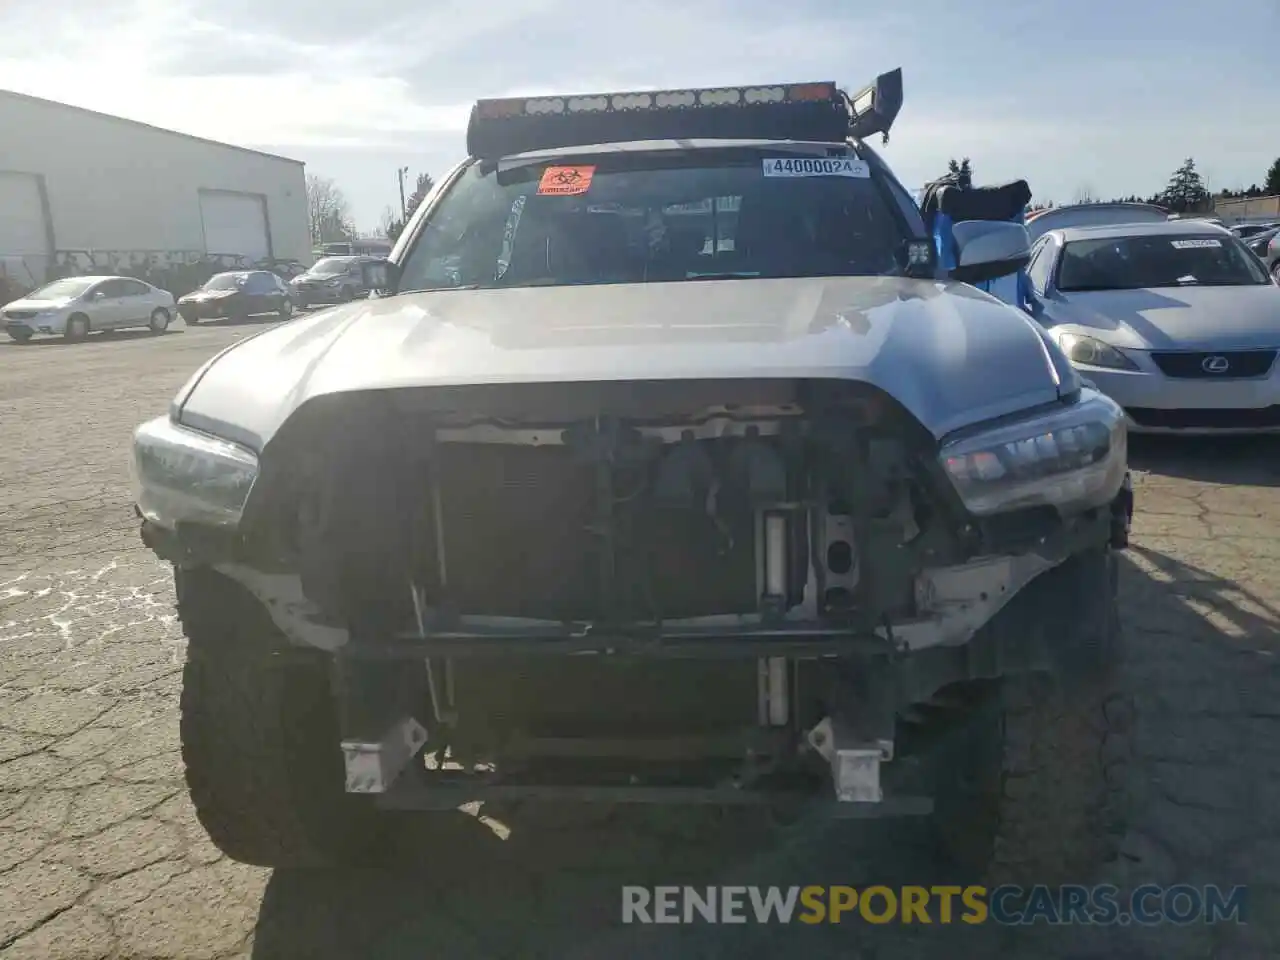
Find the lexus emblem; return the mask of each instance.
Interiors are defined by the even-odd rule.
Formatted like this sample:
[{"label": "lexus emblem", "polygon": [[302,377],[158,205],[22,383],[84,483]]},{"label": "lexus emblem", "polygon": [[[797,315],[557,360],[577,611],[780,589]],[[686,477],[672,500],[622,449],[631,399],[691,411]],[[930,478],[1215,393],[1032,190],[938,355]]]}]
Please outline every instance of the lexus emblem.
[{"label": "lexus emblem", "polygon": [[1205,372],[1213,374],[1221,374],[1227,372],[1230,366],[1229,361],[1226,356],[1216,355],[1206,357],[1200,365]]}]

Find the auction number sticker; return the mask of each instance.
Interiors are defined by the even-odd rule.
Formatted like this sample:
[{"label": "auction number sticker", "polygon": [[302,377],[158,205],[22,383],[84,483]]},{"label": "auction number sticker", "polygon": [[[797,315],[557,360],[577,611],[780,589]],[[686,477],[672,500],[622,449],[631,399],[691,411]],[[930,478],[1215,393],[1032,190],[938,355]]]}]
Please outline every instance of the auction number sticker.
[{"label": "auction number sticker", "polygon": [[537,191],[537,195],[583,195],[589,190],[596,169],[594,165],[579,166],[551,166],[544,171],[539,183]]},{"label": "auction number sticker", "polygon": [[1174,240],[1170,242],[1175,249],[1218,248],[1222,246],[1220,240],[1213,238],[1199,238],[1193,239]]},{"label": "auction number sticker", "polygon": [[768,177],[793,178],[834,176],[870,179],[869,165],[860,159],[849,157],[819,158],[801,157],[790,158],[769,158],[763,160],[763,176]]}]

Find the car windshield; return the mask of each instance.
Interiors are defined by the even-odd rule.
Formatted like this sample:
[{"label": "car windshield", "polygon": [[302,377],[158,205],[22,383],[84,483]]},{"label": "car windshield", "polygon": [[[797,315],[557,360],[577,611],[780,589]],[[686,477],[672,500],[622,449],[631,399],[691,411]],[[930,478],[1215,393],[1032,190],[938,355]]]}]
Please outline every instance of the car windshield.
[{"label": "car windshield", "polygon": [[269,292],[275,289],[274,275],[266,272],[261,272],[248,275],[245,279],[245,289],[250,292],[255,293]]},{"label": "car windshield", "polygon": [[443,198],[404,263],[401,291],[464,287],[481,288],[672,281],[756,277],[883,275],[901,272],[897,257],[907,231],[863,163],[851,155],[811,156],[737,149],[675,154],[617,154],[565,163],[522,165],[503,171],[473,163]]},{"label": "car windshield", "polygon": [[345,258],[327,258],[319,261],[308,271],[316,275],[343,273],[348,269],[352,261]]},{"label": "car windshield", "polygon": [[1215,286],[1261,285],[1269,282],[1265,272],[1240,240],[1230,236],[1209,234],[1152,235],[1070,241],[1065,244],[1059,267],[1057,287],[1063,291],[1119,290],[1194,285]]},{"label": "car windshield", "polygon": [[227,273],[214,276],[204,284],[203,290],[212,291],[222,291],[239,289],[244,285],[246,278],[245,274],[233,273]]},{"label": "car windshield", "polygon": [[93,279],[79,278],[64,278],[50,283],[33,291],[28,295],[28,299],[37,300],[57,300],[77,297],[84,293],[98,281]]}]

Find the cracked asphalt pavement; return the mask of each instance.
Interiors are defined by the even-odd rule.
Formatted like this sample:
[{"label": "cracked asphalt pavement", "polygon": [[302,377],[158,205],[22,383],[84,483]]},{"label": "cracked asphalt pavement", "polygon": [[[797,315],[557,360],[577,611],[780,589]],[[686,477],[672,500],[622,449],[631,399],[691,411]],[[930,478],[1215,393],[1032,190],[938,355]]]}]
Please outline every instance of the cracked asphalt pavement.
[{"label": "cracked asphalt pavement", "polygon": [[1250,885],[1248,924],[1089,928],[835,925],[820,927],[624,927],[617,925],[622,883],[927,884],[946,881],[917,825],[910,822],[813,826],[777,841],[746,833],[695,845],[660,819],[624,832],[588,823],[511,837],[484,854],[464,855],[407,826],[402,847],[420,867],[387,872],[274,874],[228,861],[207,841],[185,796],[179,755],[177,709],[183,642],[173,613],[171,576],[140,544],[132,508],[127,442],[133,425],[158,413],[199,363],[248,328],[177,328],[167,336],[94,336],[83,344],[0,345],[0,958],[22,958],[306,958],[784,956],[800,949],[830,957],[1206,958],[1240,960],[1280,955],[1280,537],[1280,442],[1271,440],[1135,442],[1137,529],[1121,575],[1128,676],[1138,707],[1137,810],[1121,861],[1097,876],[1098,881]]}]

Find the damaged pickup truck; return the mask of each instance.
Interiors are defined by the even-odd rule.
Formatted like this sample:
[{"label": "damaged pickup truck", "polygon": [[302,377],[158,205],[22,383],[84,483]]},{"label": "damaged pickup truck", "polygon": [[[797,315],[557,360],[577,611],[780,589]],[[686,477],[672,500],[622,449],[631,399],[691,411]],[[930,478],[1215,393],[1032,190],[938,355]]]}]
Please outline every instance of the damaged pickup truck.
[{"label": "damaged pickup truck", "polygon": [[1122,410],[1083,381],[1031,318],[970,285],[1021,270],[1029,256],[1025,227],[996,218],[956,223],[946,276],[914,201],[866,140],[887,133],[902,103],[898,70],[851,96],[831,83],[479,101],[468,129],[469,156],[425,200],[389,258],[366,265],[375,296],[247,337],[210,360],[133,442],[143,540],[175,569],[179,613],[188,642],[180,725],[190,794],[210,838],[234,860],[273,866],[354,863],[380,848],[393,809],[474,830],[458,807],[475,800],[503,809],[642,804],[794,812],[797,803],[852,817],[928,815],[949,852],[983,878],[1077,879],[1109,851],[1122,815],[1127,714],[1112,682],[1118,644],[1116,551],[1125,545],[1132,508]]}]

